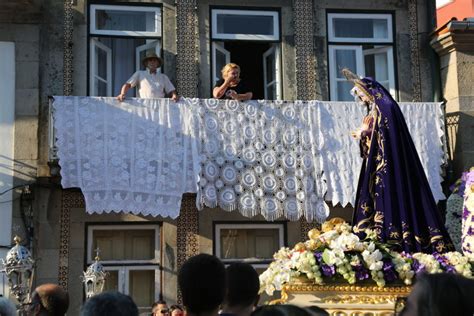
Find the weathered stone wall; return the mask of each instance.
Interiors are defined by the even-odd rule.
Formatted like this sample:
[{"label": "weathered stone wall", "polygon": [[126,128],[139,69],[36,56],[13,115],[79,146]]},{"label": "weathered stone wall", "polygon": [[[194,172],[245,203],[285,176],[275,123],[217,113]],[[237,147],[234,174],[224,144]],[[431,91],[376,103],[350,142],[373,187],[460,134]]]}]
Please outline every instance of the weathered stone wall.
[{"label": "weathered stone wall", "polygon": [[[431,44],[436,50],[440,57],[440,70],[442,93],[446,103],[448,142],[449,152],[452,163],[453,172],[450,176],[452,182],[461,176],[462,172],[467,170],[474,165],[474,86],[472,83],[474,79],[474,30],[470,30],[460,31],[459,25],[451,30],[448,25],[447,32],[440,32],[440,34],[434,35]],[[453,22],[456,23],[465,23],[463,22]]]}]

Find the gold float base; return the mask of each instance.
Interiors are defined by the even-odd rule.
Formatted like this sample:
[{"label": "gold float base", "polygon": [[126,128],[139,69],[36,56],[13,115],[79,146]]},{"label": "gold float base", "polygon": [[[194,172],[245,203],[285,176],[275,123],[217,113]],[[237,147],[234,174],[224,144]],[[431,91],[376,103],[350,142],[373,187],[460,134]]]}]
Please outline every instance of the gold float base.
[{"label": "gold float base", "polygon": [[315,285],[303,279],[300,279],[284,286],[281,292],[281,298],[273,301],[269,304],[292,304],[304,307],[315,305],[325,309],[330,315],[339,316],[355,316],[364,315],[381,316],[394,315],[396,298],[408,296],[411,290],[411,286],[397,285],[378,287],[370,284],[364,285],[331,284],[325,285]]}]

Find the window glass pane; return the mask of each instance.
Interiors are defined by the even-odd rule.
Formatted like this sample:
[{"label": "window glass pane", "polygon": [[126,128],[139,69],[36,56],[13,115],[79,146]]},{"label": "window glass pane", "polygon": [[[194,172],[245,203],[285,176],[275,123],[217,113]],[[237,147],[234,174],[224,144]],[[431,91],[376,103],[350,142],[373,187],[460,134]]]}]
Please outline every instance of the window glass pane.
[{"label": "window glass pane", "polygon": [[226,65],[226,55],[222,52],[218,50],[216,50],[216,75],[215,73],[216,78],[221,78],[222,80],[222,76],[221,72],[222,68]]},{"label": "window glass pane", "polygon": [[95,83],[95,87],[94,96],[107,96],[107,83],[104,81],[97,78],[94,78]]},{"label": "window glass pane", "polygon": [[335,71],[337,79],[338,78],[343,78],[343,74],[339,71],[344,68],[348,68],[353,70],[357,69],[356,55],[356,51],[354,50],[347,50],[340,49],[336,50],[335,51],[335,57],[336,63],[335,67],[336,71]]},{"label": "window glass pane", "polygon": [[380,82],[389,80],[388,73],[388,58],[386,52],[381,52],[383,53],[378,53],[365,55],[365,72],[366,76],[370,76]]},{"label": "window glass pane", "polygon": [[354,97],[350,94],[350,90],[353,88],[353,84],[351,82],[347,81],[337,81],[336,83],[337,87],[337,91],[338,101],[354,101]]},{"label": "window glass pane", "polygon": [[270,100],[275,100],[277,99],[276,94],[276,86],[274,83],[266,88],[267,90],[267,99]]},{"label": "window glass pane", "polygon": [[149,307],[153,304],[155,296],[154,290],[155,286],[155,270],[131,270],[129,273],[129,291],[130,295],[138,307]]},{"label": "window glass pane", "polygon": [[267,56],[265,61],[266,63],[266,74],[267,84],[275,80],[275,75],[276,71],[275,66],[275,54],[273,53]]},{"label": "window glass pane", "polygon": [[225,259],[242,259],[246,258],[261,259],[271,259],[273,255],[279,248],[279,230],[275,228],[273,229],[221,229],[220,231],[221,235],[220,240],[221,249],[220,258]]},{"label": "window glass pane", "polygon": [[104,291],[119,291],[118,282],[118,275],[119,271],[114,271],[108,270],[110,271],[105,271],[108,273],[105,279]]},{"label": "window glass pane", "polygon": [[268,35],[273,35],[275,32],[273,25],[274,17],[266,15],[253,15],[221,14],[217,14],[217,33],[234,34],[245,34]]},{"label": "window glass pane", "polygon": [[99,248],[101,260],[151,260],[155,259],[155,231],[150,229],[148,230],[93,230],[93,249]]},{"label": "window glass pane", "polygon": [[333,23],[334,33],[335,37],[354,38],[384,39],[388,39],[388,24],[386,19],[373,19],[361,18],[357,19],[351,18],[334,18]]},{"label": "window glass pane", "polygon": [[96,66],[96,70],[95,74],[99,76],[101,78],[105,80],[107,79],[107,52],[106,52],[102,49],[96,46],[95,49],[96,58],[97,62]]},{"label": "window glass pane", "polygon": [[156,15],[154,11],[147,12],[145,11],[131,11],[107,9],[96,10],[96,26],[98,30],[130,31],[152,32],[156,32],[158,31],[155,26]]},{"label": "window glass pane", "polygon": [[[119,93],[122,85],[127,81],[136,70],[136,47],[146,44],[146,40],[144,39],[100,37],[95,37],[96,40],[110,48],[112,51],[112,76],[111,80],[112,84],[112,94],[115,95]],[[104,58],[105,51],[101,50],[100,56],[98,53],[97,66],[100,74],[106,72],[106,58]],[[134,97],[133,88],[127,95]],[[140,61],[146,52],[146,51],[141,51]],[[107,96],[105,93],[103,94],[95,94],[102,96]],[[158,46],[158,41],[156,41],[156,42]],[[103,78],[105,79],[105,74]]]}]

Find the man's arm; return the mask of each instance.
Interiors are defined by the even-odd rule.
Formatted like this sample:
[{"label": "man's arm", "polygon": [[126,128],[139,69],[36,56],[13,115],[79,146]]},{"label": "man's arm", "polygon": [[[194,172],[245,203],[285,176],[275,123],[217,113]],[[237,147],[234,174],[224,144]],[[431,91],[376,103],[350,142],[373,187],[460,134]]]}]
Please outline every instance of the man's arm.
[{"label": "man's arm", "polygon": [[131,88],[131,84],[130,83],[126,83],[122,86],[120,94],[116,97],[121,103],[125,98],[127,91]]},{"label": "man's arm", "polygon": [[177,102],[180,97],[179,96],[176,91],[177,90],[174,90],[170,92],[171,96],[171,99],[175,102]]}]

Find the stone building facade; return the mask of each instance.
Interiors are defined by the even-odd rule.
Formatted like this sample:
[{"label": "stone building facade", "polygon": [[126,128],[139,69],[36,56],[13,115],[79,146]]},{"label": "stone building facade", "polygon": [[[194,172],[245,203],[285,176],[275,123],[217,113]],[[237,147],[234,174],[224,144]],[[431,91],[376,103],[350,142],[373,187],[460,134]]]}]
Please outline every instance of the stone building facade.
[{"label": "stone building facade", "polygon": [[[435,74],[438,70],[431,67],[433,56],[428,41],[432,26],[433,3],[425,0],[365,0],[353,1],[265,0],[227,1],[208,0],[120,1],[95,2],[83,0],[22,0],[0,4],[0,34],[1,66],[10,70],[0,74],[10,84],[0,87],[5,89],[1,120],[11,125],[0,125],[0,137],[7,140],[6,151],[0,154],[6,161],[2,191],[19,186],[0,198],[12,202],[0,204],[2,212],[0,243],[5,251],[13,234],[19,234],[31,247],[37,262],[35,283],[55,282],[67,288],[71,297],[70,315],[77,315],[84,298],[80,275],[92,261],[95,247],[100,247],[103,261],[109,271],[108,288],[121,290],[134,296],[144,312],[160,296],[171,303],[179,300],[176,282],[177,270],[187,257],[202,251],[237,260],[253,257],[255,266],[261,269],[268,263],[269,255],[281,245],[291,245],[301,240],[312,225],[305,222],[265,222],[263,217],[245,218],[238,213],[212,209],[197,211],[193,195],[184,195],[180,218],[174,220],[119,213],[87,215],[84,210],[84,201],[80,191],[61,189],[57,164],[52,159],[48,141],[50,101],[49,95],[116,95],[120,85],[139,64],[140,57],[147,50],[153,49],[164,58],[163,72],[168,75],[182,96],[209,98],[221,64],[230,60],[241,64],[243,78],[254,78],[257,98],[296,100],[344,100],[348,98],[346,82],[339,80],[338,68],[347,66],[383,81],[399,101],[433,101],[436,94]],[[242,245],[258,240],[271,246],[242,253]],[[331,215],[350,219],[352,209],[334,206]],[[236,36],[241,28],[244,36]],[[224,236],[233,236],[233,242]]]}]

